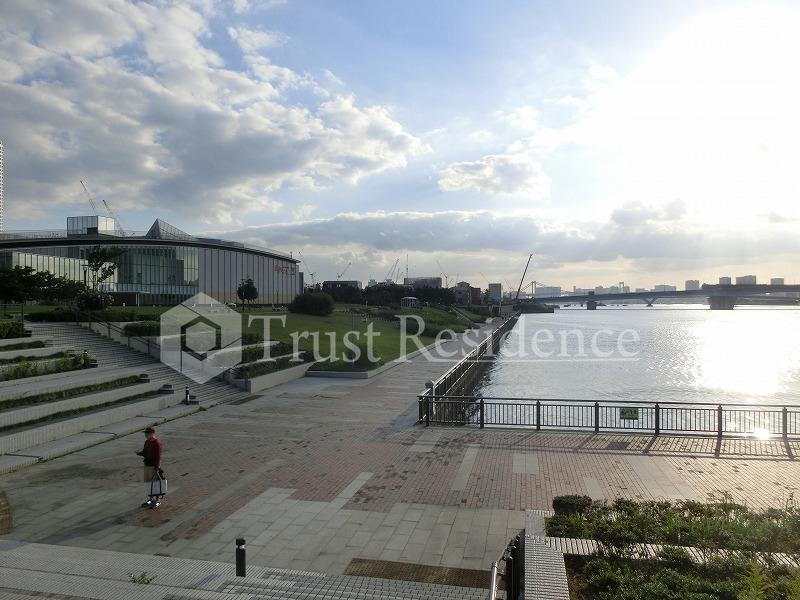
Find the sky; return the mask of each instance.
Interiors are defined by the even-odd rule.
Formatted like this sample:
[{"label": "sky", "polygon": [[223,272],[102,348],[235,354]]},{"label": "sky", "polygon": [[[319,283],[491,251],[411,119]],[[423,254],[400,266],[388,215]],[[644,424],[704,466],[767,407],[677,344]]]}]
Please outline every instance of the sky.
[{"label": "sky", "polygon": [[155,1],[4,0],[0,25],[0,135],[5,147],[6,230],[61,229],[67,215],[92,214],[79,182],[83,178],[96,200],[106,199],[126,230],[146,230],[157,216],[182,229],[290,252],[303,258],[307,279],[384,279],[397,263],[412,276],[436,276],[484,287],[490,281],[516,288],[529,253],[535,254],[528,279],[569,289],[624,282],[634,288],[748,274],[800,282],[797,254],[800,249],[800,67],[800,4],[789,2],[547,2],[235,0]]}]

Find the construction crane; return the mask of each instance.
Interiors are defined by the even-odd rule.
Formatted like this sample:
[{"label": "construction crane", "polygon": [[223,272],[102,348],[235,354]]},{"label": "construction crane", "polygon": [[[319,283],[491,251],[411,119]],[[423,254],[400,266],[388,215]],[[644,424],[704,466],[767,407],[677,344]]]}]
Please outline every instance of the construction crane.
[{"label": "construction crane", "polygon": [[337,281],[341,279],[341,278],[347,271],[348,270],[352,263],[350,262],[348,262],[348,263],[341,273],[337,274]]},{"label": "construction crane", "polygon": [[302,262],[308,273],[311,280],[311,287],[315,287],[316,283],[315,282],[315,277],[316,273],[312,272],[306,261],[304,256],[301,251],[298,250],[298,254],[301,258]]},{"label": "construction crane", "polygon": [[95,214],[99,216],[99,211],[97,206],[84,181],[81,178],[80,183],[83,188],[85,194]]},{"label": "construction crane", "polygon": [[[80,183],[89,202],[96,216],[100,216],[100,212],[98,208],[97,204],[89,191],[85,181],[81,179]],[[108,202],[104,199],[101,200],[106,211],[114,220],[116,225],[120,232],[124,234],[124,231],[118,218],[111,208]]]},{"label": "construction crane", "polygon": [[518,301],[524,279],[527,273],[533,254],[531,253],[528,258],[525,269],[519,284],[515,299],[515,301]]},{"label": "construction crane", "polygon": [[449,278],[447,274],[445,273],[443,268],[441,264],[437,259],[436,261],[438,266],[439,266],[441,273],[445,280],[445,288],[449,288]]},{"label": "construction crane", "polygon": [[124,235],[124,230],[119,219],[118,219],[116,215],[111,208],[108,202],[104,199],[101,199],[102,202],[106,209],[108,213],[114,220],[120,232]]},{"label": "construction crane", "polygon": [[395,278],[395,273],[399,265],[400,259],[400,257],[398,257],[393,265],[387,274],[385,280],[394,283],[396,276]]}]

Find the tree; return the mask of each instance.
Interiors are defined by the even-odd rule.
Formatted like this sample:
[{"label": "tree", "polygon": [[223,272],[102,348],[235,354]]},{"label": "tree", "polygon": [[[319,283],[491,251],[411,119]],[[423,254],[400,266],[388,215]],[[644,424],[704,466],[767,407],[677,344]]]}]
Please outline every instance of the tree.
[{"label": "tree", "polygon": [[241,283],[237,289],[237,297],[244,303],[256,301],[259,295],[257,287],[256,287],[252,278],[242,279]]},{"label": "tree", "polygon": [[91,247],[87,252],[86,257],[87,266],[92,275],[91,284],[91,288],[96,291],[100,285],[112,277],[118,268],[118,264],[114,260],[124,253],[124,251],[117,249],[99,245]]},{"label": "tree", "polygon": [[288,306],[288,310],[293,313],[299,313],[312,315],[325,316],[330,315],[333,311],[334,305],[333,298],[329,295],[325,293],[304,293],[297,296]]},{"label": "tree", "polygon": [[46,287],[52,274],[45,272],[38,272],[28,266],[22,267],[16,266],[11,269],[0,270],[0,298],[4,303],[17,302],[21,304],[23,316],[25,303],[39,298]]}]

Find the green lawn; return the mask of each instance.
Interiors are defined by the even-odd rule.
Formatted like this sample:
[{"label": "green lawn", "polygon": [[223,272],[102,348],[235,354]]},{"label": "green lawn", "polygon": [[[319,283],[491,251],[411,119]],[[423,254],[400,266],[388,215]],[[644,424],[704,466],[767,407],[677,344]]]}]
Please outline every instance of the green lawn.
[{"label": "green lawn", "polygon": [[[276,311],[268,307],[238,308],[248,322],[248,316],[285,317],[285,324],[273,318],[270,322],[269,340],[293,344],[293,335],[308,332],[309,336],[299,337],[299,349],[308,351],[316,349],[316,355],[325,358],[336,356],[340,362],[325,361],[313,368],[318,369],[347,370],[362,370],[371,368],[376,365],[347,363],[341,360],[346,356],[345,337],[350,331],[359,332],[359,337],[352,334],[346,338],[360,347],[366,344],[366,334],[369,324],[377,335],[372,338],[373,353],[379,360],[377,364],[383,364],[400,357],[402,349],[399,321],[391,320],[394,315],[414,315],[422,317],[425,322],[425,333],[419,336],[420,345],[426,346],[434,342],[436,333],[445,329],[451,329],[458,333],[465,331],[470,325],[449,311],[430,307],[394,310],[381,307],[337,304],[333,314],[325,317],[298,314]],[[110,311],[135,311],[137,318],[153,320],[172,306],[147,306],[143,307],[110,307]],[[41,312],[53,310],[54,306],[32,305],[25,308],[27,313]],[[260,333],[263,326],[259,321],[245,328],[245,332]],[[416,351],[418,347],[413,340],[407,338],[405,353]],[[410,332],[416,332],[414,321],[409,321]],[[348,310],[359,311],[354,314]]]},{"label": "green lawn", "polygon": [[[383,364],[399,357],[401,352],[401,337],[398,323],[339,312],[324,317],[289,313],[281,315],[268,311],[255,310],[246,312],[247,315],[257,315],[274,316],[269,323],[269,340],[292,344],[294,339],[291,335],[309,332],[309,337],[299,337],[299,348],[305,350],[312,350],[315,343],[319,354],[324,357],[333,356],[343,358],[345,350],[344,339],[349,332],[359,332],[359,337],[351,333],[348,339],[358,345],[366,343],[366,333],[370,324],[377,335],[372,338],[374,354]],[[264,326],[260,323],[253,323],[246,331],[259,334]],[[435,337],[422,335],[419,339],[422,345],[429,345],[434,341]],[[408,340],[406,352],[411,352],[417,349],[412,340]],[[285,324],[275,318],[285,316]],[[330,365],[342,371],[343,365]]]}]

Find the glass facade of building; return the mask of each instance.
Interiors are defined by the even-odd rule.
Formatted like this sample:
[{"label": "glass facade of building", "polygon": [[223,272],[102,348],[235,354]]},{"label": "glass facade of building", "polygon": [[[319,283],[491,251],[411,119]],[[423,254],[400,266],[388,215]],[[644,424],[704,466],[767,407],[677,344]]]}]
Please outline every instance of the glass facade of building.
[{"label": "glass facade of building", "polygon": [[[238,302],[237,290],[243,279],[252,278],[259,294],[255,304],[287,304],[302,290],[302,277],[296,260],[281,254],[243,246],[238,243],[192,237],[159,220],[146,235],[135,236],[126,234],[122,236],[70,233],[62,239],[34,240],[17,239],[0,241],[0,267],[27,266],[79,281],[91,283],[91,273],[87,273],[86,255],[96,245],[114,248],[122,253],[113,260],[118,266],[114,277],[102,285],[105,290],[116,294],[128,304],[176,304],[201,291],[221,302]],[[73,230],[83,226],[84,222],[75,222]]]}]

